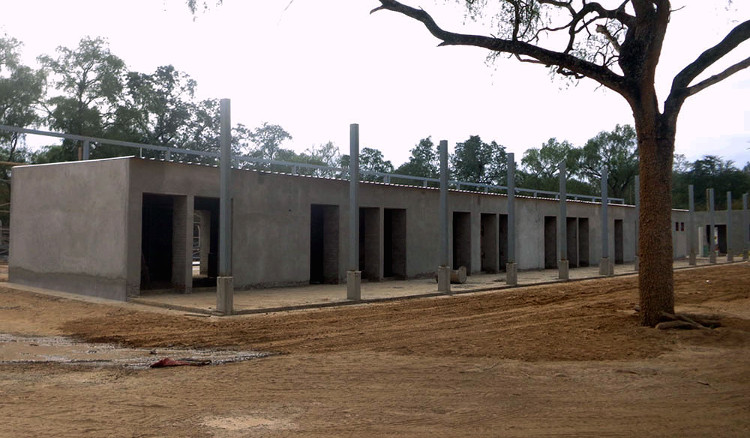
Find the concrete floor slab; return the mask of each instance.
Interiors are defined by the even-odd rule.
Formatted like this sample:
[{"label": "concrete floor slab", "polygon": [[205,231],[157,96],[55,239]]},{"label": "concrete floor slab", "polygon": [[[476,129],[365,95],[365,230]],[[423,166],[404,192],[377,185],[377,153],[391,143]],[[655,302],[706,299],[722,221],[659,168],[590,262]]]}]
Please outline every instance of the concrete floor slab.
[{"label": "concrete floor slab", "polygon": [[[361,285],[361,301],[347,301],[347,284],[327,285],[311,285],[296,287],[275,288],[251,290],[237,290],[234,294],[234,314],[268,313],[269,312],[348,305],[423,297],[431,297],[443,295],[437,291],[437,282],[431,278],[400,281],[364,282]],[[131,302],[165,308],[204,314],[216,314],[216,290],[212,288],[194,289],[191,294],[171,293],[147,293],[140,297],[132,299]],[[505,272],[494,274],[476,274],[469,276],[465,284],[451,284],[451,294],[457,294],[497,290],[511,287],[505,284]],[[518,273],[518,287],[559,282],[557,269],[523,271]],[[598,265],[582,268],[569,269],[570,281],[596,278],[600,278]],[[633,264],[615,265],[614,275],[636,275]],[[679,260],[674,262],[675,269],[689,268],[688,260]],[[707,258],[698,258],[698,266],[710,265]]]}]

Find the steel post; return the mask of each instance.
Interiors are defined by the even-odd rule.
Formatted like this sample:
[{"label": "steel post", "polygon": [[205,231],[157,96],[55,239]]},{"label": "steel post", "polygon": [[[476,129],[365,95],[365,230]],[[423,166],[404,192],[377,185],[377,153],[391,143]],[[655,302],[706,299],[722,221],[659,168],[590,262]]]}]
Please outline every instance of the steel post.
[{"label": "steel post", "polygon": [[438,292],[450,293],[450,271],[449,248],[449,237],[448,230],[449,224],[448,201],[448,142],[442,139],[439,144],[440,172],[440,195],[439,212],[440,234],[440,253],[438,271]]},{"label": "steel post", "polygon": [[219,226],[219,277],[217,281],[217,310],[221,313],[229,316],[233,311],[233,292],[231,233],[232,200],[231,185],[231,107],[229,99],[220,99],[220,148],[221,152],[220,165],[220,203]]},{"label": "steel post", "polygon": [[350,154],[349,173],[350,177],[349,188],[349,247],[347,281],[347,299],[357,301],[361,299],[361,272],[359,269],[359,124],[350,124]]},{"label": "steel post", "polygon": [[608,173],[607,168],[603,167],[601,170],[601,226],[601,258],[599,274],[608,276],[613,274],[609,256],[608,209],[608,183],[607,185]]},{"label": "steel post", "polygon": [[707,189],[708,193],[708,197],[709,223],[708,240],[709,244],[709,263],[717,263],[717,256],[715,248],[715,242],[714,238],[715,230],[715,211],[714,192],[713,188]]},{"label": "steel post", "polygon": [[697,263],[697,252],[695,228],[695,218],[694,195],[694,187],[692,184],[688,186],[689,204],[688,229],[687,237],[689,249],[689,265],[694,267]]},{"label": "steel post", "polygon": [[742,238],[743,257],[743,261],[747,261],[749,256],[748,251],[748,247],[750,244],[750,230],[748,224],[748,195],[746,192],[742,197],[742,204],[743,208],[742,219],[742,230],[741,234]]},{"label": "steel post", "polygon": [[567,196],[566,191],[566,165],[564,160],[559,163],[559,201],[560,207],[558,221],[558,279],[569,280],[569,261],[567,258],[567,217],[566,200]]},{"label": "steel post", "polygon": [[515,213],[515,166],[514,153],[507,153],[507,161],[508,213],[508,257],[506,267],[506,284],[511,285],[517,285],[516,244],[516,235],[515,226],[516,222]]},{"label": "steel post", "polygon": [[728,190],[726,194],[727,198],[727,212],[726,235],[727,258],[727,262],[733,262],[734,258],[733,251],[734,247],[732,239],[731,229],[732,215],[732,192]]}]

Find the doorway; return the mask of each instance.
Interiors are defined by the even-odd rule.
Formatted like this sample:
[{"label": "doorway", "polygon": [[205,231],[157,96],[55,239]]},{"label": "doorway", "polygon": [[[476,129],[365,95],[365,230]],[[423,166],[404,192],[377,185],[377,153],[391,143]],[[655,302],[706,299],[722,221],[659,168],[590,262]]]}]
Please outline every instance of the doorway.
[{"label": "doorway", "polygon": [[339,282],[339,209],[338,205],[329,205],[311,204],[310,234],[310,284],[335,284]]}]

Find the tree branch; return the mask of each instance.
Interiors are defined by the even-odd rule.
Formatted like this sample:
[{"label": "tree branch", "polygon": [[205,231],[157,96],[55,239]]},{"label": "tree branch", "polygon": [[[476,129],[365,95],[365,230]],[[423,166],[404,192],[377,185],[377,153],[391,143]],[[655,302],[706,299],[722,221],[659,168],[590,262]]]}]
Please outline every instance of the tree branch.
[{"label": "tree branch", "polygon": [[750,19],[734,27],[721,42],[706,50],[694,61],[687,66],[675,76],[670,92],[665,104],[665,113],[670,112],[676,113],[686,98],[712,85],[749,66],[747,59],[727,69],[723,72],[705,80],[690,88],[690,83],[700,74],[739,45],[750,38]]},{"label": "tree branch", "polygon": [[603,34],[612,45],[616,52],[619,53],[621,49],[620,45],[616,38],[613,36],[606,26],[602,25],[596,25],[596,32]]},{"label": "tree branch", "polygon": [[722,72],[716,75],[714,75],[704,80],[693,86],[687,88],[687,96],[693,95],[712,85],[713,85],[746,68],[750,67],[750,56],[744,60],[728,68]]},{"label": "tree branch", "polygon": [[395,0],[380,0],[381,5],[370,12],[372,13],[382,10],[388,10],[399,13],[422,23],[432,35],[441,40],[440,46],[472,46],[484,48],[494,51],[530,57],[547,66],[557,66],[578,76],[588,77],[617,92],[624,95],[628,92],[621,76],[604,67],[569,54],[552,51],[529,43],[485,36],[454,33],[442,29],[426,11],[405,5]]}]

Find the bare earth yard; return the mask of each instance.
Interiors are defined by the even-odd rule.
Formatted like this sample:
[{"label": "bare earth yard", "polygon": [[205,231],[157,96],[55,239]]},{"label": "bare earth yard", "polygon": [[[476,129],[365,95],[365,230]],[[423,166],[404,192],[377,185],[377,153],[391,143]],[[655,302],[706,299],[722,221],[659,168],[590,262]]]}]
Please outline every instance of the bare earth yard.
[{"label": "bare earth yard", "polygon": [[[261,436],[329,437],[334,436],[499,436],[750,437],[750,263],[737,263],[675,272],[677,311],[721,316],[722,327],[713,330],[663,331],[637,326],[637,277],[631,276],[506,290],[495,292],[309,311],[222,318],[71,300],[0,288],[0,334],[14,335],[12,342],[0,342],[0,436],[123,436],[228,437]],[[139,369],[113,364],[60,363],[50,352],[48,361],[10,361],[23,349],[43,348],[32,336],[70,336],[80,341],[110,343],[154,352],[154,361],[169,355],[166,348],[226,349],[271,352],[273,356],[214,366]]]}]

